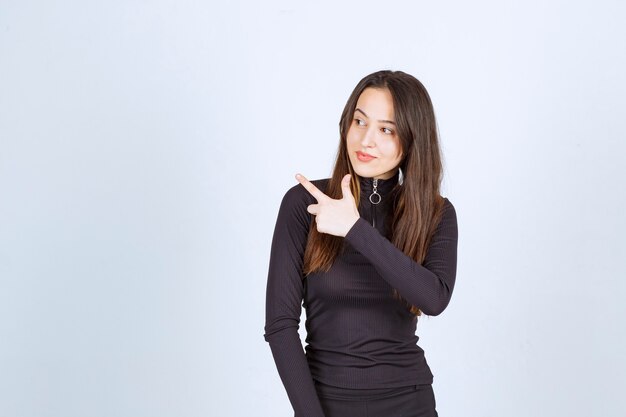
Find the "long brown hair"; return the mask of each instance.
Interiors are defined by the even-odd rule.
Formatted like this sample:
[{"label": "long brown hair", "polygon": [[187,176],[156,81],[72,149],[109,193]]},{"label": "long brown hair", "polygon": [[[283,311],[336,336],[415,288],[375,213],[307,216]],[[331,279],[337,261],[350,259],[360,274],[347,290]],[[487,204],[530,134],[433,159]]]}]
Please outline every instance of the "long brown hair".
[{"label": "long brown hair", "polygon": [[[399,165],[402,175],[402,181],[397,190],[395,199],[391,240],[393,244],[417,262],[422,263],[426,255],[429,244],[442,215],[444,201],[440,194],[440,186],[443,173],[440,148],[435,117],[431,100],[424,86],[415,77],[400,71],[384,70],[367,75],[357,85],[350,96],[343,110],[339,124],[340,132],[340,141],[335,165],[325,193],[332,198],[341,198],[341,180],[345,174],[351,173],[351,188],[357,204],[360,200],[360,181],[350,162],[346,144],[348,131],[352,123],[357,102],[362,92],[367,88],[388,89],[393,99],[394,113],[397,130],[402,150],[403,158]],[[306,276],[317,271],[327,272],[340,252],[343,245],[343,238],[318,232],[313,221],[312,223],[304,256],[303,272]],[[421,315],[419,308],[404,301],[414,315]],[[394,294],[397,298],[402,299],[395,289]]]}]

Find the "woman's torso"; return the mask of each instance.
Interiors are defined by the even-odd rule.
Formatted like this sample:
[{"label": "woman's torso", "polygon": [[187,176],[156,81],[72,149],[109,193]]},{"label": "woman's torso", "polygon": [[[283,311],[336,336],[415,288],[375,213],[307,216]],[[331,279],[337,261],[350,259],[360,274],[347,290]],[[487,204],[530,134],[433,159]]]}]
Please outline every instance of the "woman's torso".
[{"label": "woman's torso", "polygon": [[[377,388],[396,387],[432,383],[432,374],[424,357],[424,352],[417,344],[418,338],[415,334],[417,319],[409,310],[405,302],[394,296],[393,289],[378,273],[366,258],[344,241],[344,248],[328,272],[311,273],[305,280],[304,306],[306,310],[306,355],[313,378],[325,384],[348,388]],[[379,204],[373,205],[369,199],[372,189],[371,179],[362,179],[359,214],[384,236],[389,238],[393,210],[392,181],[377,190],[382,198]],[[328,180],[320,180],[316,184],[321,190],[325,190]]]}]

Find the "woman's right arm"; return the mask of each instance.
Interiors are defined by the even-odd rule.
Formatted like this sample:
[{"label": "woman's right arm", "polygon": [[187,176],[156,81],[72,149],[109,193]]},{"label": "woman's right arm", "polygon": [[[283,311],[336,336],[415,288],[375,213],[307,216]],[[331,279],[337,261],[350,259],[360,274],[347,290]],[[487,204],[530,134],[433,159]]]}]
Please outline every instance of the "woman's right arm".
[{"label": "woman's right arm", "polygon": [[276,223],[272,242],[266,293],[266,314],[264,338],[269,344],[281,379],[295,413],[295,417],[325,417],[316,392],[298,331],[304,290],[302,269],[304,253],[311,221],[311,216],[305,208],[314,201],[303,187],[298,184],[287,191],[282,201]]}]

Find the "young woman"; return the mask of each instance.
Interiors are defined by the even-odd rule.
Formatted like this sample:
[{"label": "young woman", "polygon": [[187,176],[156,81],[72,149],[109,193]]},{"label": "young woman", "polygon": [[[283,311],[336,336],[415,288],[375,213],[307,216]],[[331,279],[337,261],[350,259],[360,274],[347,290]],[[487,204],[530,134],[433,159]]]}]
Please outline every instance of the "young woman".
[{"label": "young woman", "polygon": [[[434,111],[427,91],[417,79],[400,71],[380,71],[367,76],[360,81],[348,100],[341,116],[339,150],[331,178],[310,182],[300,174],[296,175],[299,184],[287,191],[280,207],[272,243],[266,297],[265,340],[269,343],[280,376],[297,417],[437,417],[432,384],[433,377],[421,348],[417,346],[416,325],[419,314],[439,315],[449,303],[455,282],[457,251],[457,225],[455,209],[448,199],[440,195],[442,164]],[[306,347],[304,352],[298,332],[302,304],[306,310]]]}]

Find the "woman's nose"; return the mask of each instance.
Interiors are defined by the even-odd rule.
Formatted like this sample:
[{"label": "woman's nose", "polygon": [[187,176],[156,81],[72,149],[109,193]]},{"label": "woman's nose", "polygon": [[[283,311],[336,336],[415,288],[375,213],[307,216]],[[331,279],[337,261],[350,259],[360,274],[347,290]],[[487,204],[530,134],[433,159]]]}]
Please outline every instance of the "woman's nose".
[{"label": "woman's nose", "polygon": [[373,129],[370,128],[365,131],[361,139],[361,145],[364,147],[371,147],[375,146],[375,140],[373,132]]}]

